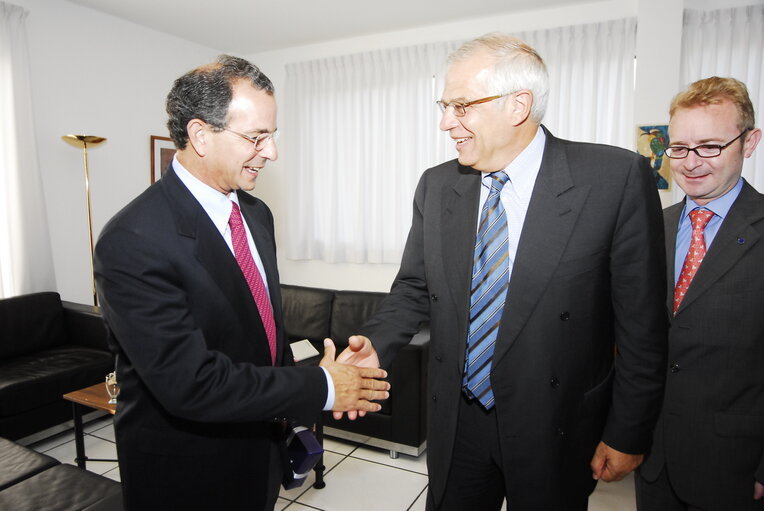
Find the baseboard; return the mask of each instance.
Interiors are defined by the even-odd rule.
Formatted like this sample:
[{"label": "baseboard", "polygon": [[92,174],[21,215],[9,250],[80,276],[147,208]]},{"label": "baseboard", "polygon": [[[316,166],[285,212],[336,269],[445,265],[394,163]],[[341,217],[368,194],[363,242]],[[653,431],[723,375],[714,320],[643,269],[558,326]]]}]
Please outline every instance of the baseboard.
[{"label": "baseboard", "polygon": [[420,446],[412,446],[375,438],[330,427],[324,426],[323,431],[324,435],[364,444],[399,453],[405,454],[410,456],[417,457],[423,453],[426,449],[426,440]]}]

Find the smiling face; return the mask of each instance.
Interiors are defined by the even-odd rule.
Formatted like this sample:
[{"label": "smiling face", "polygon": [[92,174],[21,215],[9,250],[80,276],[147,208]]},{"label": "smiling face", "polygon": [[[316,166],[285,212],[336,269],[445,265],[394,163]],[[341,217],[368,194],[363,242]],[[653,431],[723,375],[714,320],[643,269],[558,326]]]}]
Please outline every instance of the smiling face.
[{"label": "smiling face", "polygon": [[[208,124],[198,119],[193,119],[188,124],[189,146],[178,153],[179,161],[202,182],[226,195],[235,190],[251,191],[255,186],[259,172],[265,165],[268,160],[277,160],[278,154],[275,140],[271,137],[260,151],[256,151],[253,143],[236,134],[226,130],[216,130]],[[276,105],[274,96],[268,92],[255,88],[247,80],[239,80],[232,85],[233,92],[226,116],[226,128],[253,138],[265,132],[273,133],[276,129]]]},{"label": "smiling face", "polygon": [[[744,158],[750,157],[762,133],[757,129],[748,132],[721,152],[719,156],[703,159],[691,151],[685,159],[670,159],[672,173],[677,183],[687,195],[700,205],[704,205],[728,192],[734,187],[741,175]],[[669,125],[669,137],[671,145],[693,147],[704,144],[724,145],[740,134],[738,110],[730,100],[722,100],[721,102],[677,109],[671,118]]]},{"label": "smiling face", "polygon": [[[522,150],[533,139],[527,137],[530,127],[534,135],[537,125],[527,121],[532,97],[526,90],[504,96],[500,99],[467,107],[464,116],[456,117],[453,108],[447,108],[441,117],[440,129],[448,132],[456,144],[459,163],[483,172],[493,172],[505,168]],[[452,64],[446,76],[444,92],[441,99],[446,103],[464,103],[478,99],[514,91],[501,91],[487,90],[486,77],[492,72],[493,60],[487,52],[483,51]]]}]

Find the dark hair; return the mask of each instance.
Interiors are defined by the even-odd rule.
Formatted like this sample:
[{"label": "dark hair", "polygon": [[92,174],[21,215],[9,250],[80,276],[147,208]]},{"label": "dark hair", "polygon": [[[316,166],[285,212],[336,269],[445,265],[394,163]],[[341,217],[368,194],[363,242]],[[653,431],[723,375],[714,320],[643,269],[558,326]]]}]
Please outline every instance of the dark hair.
[{"label": "dark hair", "polygon": [[218,129],[222,129],[226,126],[228,109],[233,93],[233,84],[239,80],[247,80],[257,89],[273,94],[274,90],[272,82],[258,67],[244,59],[227,55],[220,55],[215,62],[195,69],[176,79],[166,99],[166,110],[168,114],[167,127],[177,149],[181,150],[186,147],[188,141],[187,124],[193,119],[199,119]]}]

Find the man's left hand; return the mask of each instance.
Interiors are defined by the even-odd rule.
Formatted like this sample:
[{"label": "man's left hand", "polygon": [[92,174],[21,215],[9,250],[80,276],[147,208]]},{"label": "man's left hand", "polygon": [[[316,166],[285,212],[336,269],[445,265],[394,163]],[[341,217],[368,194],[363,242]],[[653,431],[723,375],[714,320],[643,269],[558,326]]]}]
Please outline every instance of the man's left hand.
[{"label": "man's left hand", "polygon": [[754,500],[759,500],[763,498],[764,498],[764,486],[761,482],[755,481],[754,490]]},{"label": "man's left hand", "polygon": [[592,469],[594,479],[609,482],[619,481],[639,466],[645,457],[641,454],[637,455],[628,454],[615,450],[603,442],[600,442],[596,450],[590,465]]}]

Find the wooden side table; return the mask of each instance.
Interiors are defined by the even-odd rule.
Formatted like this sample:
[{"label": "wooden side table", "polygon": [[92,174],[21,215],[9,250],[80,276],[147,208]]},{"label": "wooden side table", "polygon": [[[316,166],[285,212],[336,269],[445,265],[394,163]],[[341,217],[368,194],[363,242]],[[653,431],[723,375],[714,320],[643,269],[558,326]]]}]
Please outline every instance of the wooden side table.
[{"label": "wooden side table", "polygon": [[113,415],[116,413],[116,405],[108,403],[109,398],[104,382],[65,394],[63,398],[72,402],[75,437],[76,456],[75,460],[79,468],[86,469],[86,461],[111,462],[118,461],[111,459],[90,459],[85,455],[84,438],[84,434],[82,421],[83,409],[85,412],[89,408],[104,411]]}]

